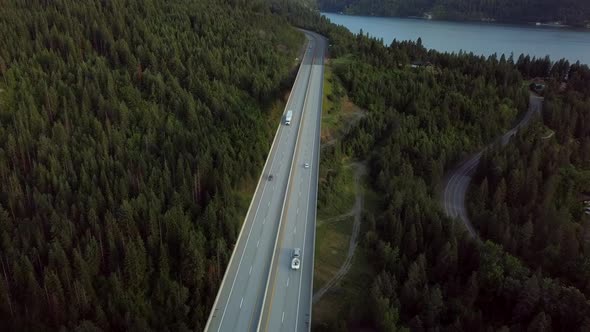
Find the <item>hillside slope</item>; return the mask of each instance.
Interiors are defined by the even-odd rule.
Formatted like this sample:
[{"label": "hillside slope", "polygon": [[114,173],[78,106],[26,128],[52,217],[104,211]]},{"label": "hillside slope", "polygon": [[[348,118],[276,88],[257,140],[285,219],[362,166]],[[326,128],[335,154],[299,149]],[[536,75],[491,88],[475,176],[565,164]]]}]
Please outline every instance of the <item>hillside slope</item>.
[{"label": "hillside slope", "polygon": [[559,21],[566,24],[579,26],[590,23],[590,2],[582,0],[572,0],[564,1],[542,0],[529,1],[523,0],[512,1],[508,0],[477,0],[473,1],[469,0],[317,0],[321,10],[332,12],[344,12],[349,14],[387,16],[422,16],[426,13],[430,13],[435,18],[441,19],[468,20],[493,19],[498,21],[515,22],[552,22]]},{"label": "hillside slope", "polygon": [[[368,186],[378,199],[373,208],[364,212],[359,246],[367,255],[371,268],[365,268],[372,286],[363,299],[353,298],[354,304],[346,308],[345,314],[318,322],[316,329],[329,331],[366,330],[389,331],[403,330],[480,331],[512,330],[517,331],[590,331],[590,302],[582,292],[562,280],[528,266],[528,262],[511,255],[500,243],[474,241],[459,223],[445,216],[439,204],[438,194],[444,171],[506,130],[526,110],[529,95],[523,77],[536,77],[548,72],[559,73],[565,62],[551,63],[546,59],[482,57],[465,54],[442,54],[413,42],[396,42],[386,46],[379,40],[362,35],[354,36],[343,28],[338,28],[316,15],[301,16],[299,11],[287,8],[292,21],[322,32],[330,38],[330,62],[351,101],[368,111],[343,139],[321,153],[367,160]],[[333,301],[347,303],[352,284],[343,284],[345,290],[334,295]],[[324,188],[338,188],[338,176],[330,176],[320,185]],[[568,85],[579,85],[578,91],[589,86],[574,75],[569,77]],[[571,120],[562,123],[566,128],[580,130]],[[568,241],[572,246],[564,247],[564,252],[571,252],[576,242]],[[324,200],[339,197],[325,191]],[[417,61],[428,64],[414,68],[411,64]],[[554,112],[568,119],[569,112],[562,112]],[[572,233],[564,232],[568,240]]]},{"label": "hillside slope", "polygon": [[202,330],[247,207],[236,195],[238,189],[256,179],[277,124],[271,121],[270,104],[279,95],[280,87],[288,85],[303,35],[272,14],[263,2],[248,3],[231,1],[147,0],[78,1],[6,0],[0,12],[0,196],[0,326],[8,330],[55,330],[59,329],[168,331]]}]

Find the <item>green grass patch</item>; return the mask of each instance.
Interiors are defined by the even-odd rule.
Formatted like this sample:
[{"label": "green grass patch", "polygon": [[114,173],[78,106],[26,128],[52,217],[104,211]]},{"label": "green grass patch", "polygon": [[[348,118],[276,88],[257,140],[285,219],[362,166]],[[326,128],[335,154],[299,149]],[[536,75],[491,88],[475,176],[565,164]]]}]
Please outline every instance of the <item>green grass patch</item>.
[{"label": "green grass patch", "polygon": [[[320,194],[327,192],[330,192],[329,197],[322,197],[318,203],[318,210],[317,215],[319,220],[326,220],[349,212],[354,207],[355,198],[354,169],[351,167],[344,167],[345,158],[339,162],[341,163],[336,169],[328,170],[326,177],[330,177],[330,182],[328,185],[333,188],[326,190],[320,190]],[[324,178],[320,181],[326,181]],[[319,184],[322,186],[325,184]]]},{"label": "green grass patch", "polygon": [[353,55],[352,54],[348,54],[343,56],[342,56],[335,59],[331,59],[331,63],[335,66],[347,65],[355,61],[355,59]]},{"label": "green grass patch", "polygon": [[346,217],[342,219],[323,223],[316,228],[316,236],[317,240],[316,245],[314,275],[314,292],[326,284],[326,282],[332,278],[344,262],[347,254],[354,217]]},{"label": "green grass patch", "polygon": [[339,329],[348,324],[355,326],[362,325],[361,320],[369,315],[368,291],[371,286],[374,272],[369,262],[367,253],[361,246],[357,246],[351,268],[347,275],[328,292],[313,306],[312,321],[312,330],[330,330]]},{"label": "green grass patch", "polygon": [[[346,326],[350,327],[363,325],[363,320],[371,313],[367,312],[369,306],[367,292],[371,285],[374,273],[362,244],[363,235],[367,225],[361,221],[361,229],[350,269],[347,274],[328,291],[313,307],[312,330],[341,330]],[[351,234],[355,216],[347,216],[342,219],[332,216],[318,221],[314,274],[314,292],[318,290],[334,277],[345,261],[349,248]],[[350,212],[353,207],[355,195],[354,188],[354,167],[343,167],[340,172],[347,180],[350,186],[352,200],[349,205],[340,209],[344,213]],[[365,179],[361,178],[360,189],[364,195],[364,209],[371,209],[377,206],[379,201],[377,194],[364,186]],[[344,192],[338,191],[331,196],[341,196]],[[343,158],[342,163],[347,159]]]},{"label": "green grass patch", "polygon": [[329,131],[334,128],[337,124],[337,115],[334,109],[335,104],[334,103],[333,93],[334,91],[334,84],[336,84],[333,72],[331,65],[327,64],[325,67],[324,77],[323,98],[323,103],[322,107],[324,111],[322,114],[322,131]]},{"label": "green grass patch", "polygon": [[[324,147],[320,167],[320,187],[318,204],[314,274],[314,292],[321,288],[336,275],[346,260],[354,221],[354,215],[348,215],[354,207],[356,198],[355,177],[356,168],[350,165],[350,157],[338,151],[337,146]],[[367,291],[371,285],[374,273],[369,263],[368,257],[361,244],[366,225],[361,224],[361,230],[350,269],[347,274],[328,291],[313,307],[312,330],[341,330],[348,324],[359,326],[358,322],[367,316]],[[334,72],[334,68],[352,61],[352,57],[343,57],[331,60],[325,68],[322,123],[322,142],[339,140],[344,132],[363,116],[364,112],[348,99],[338,78]],[[366,179],[361,179],[360,188],[365,196],[365,208],[375,206],[379,200],[376,194],[365,189],[363,184]]]},{"label": "green grass patch", "polygon": [[322,127],[322,136],[323,142],[339,139],[347,129],[364,115],[364,111],[360,108],[352,103],[345,94],[345,90],[338,77],[334,72],[334,67],[343,63],[342,59],[336,59],[333,65],[331,62],[325,66],[323,98]]}]

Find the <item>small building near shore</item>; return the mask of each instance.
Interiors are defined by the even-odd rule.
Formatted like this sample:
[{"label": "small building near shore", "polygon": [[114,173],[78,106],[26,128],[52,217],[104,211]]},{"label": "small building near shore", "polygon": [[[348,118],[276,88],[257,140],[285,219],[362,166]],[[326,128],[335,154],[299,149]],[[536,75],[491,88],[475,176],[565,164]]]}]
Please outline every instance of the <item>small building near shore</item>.
[{"label": "small building near shore", "polygon": [[537,93],[539,93],[543,92],[545,88],[545,84],[543,83],[536,83],[534,82],[530,84],[530,89]]},{"label": "small building near shore", "polygon": [[426,67],[431,67],[433,66],[432,63],[428,62],[419,61],[415,61],[411,63],[411,67],[413,68]]},{"label": "small building near shore", "polygon": [[544,79],[540,77],[536,77],[532,79],[532,82],[529,86],[531,90],[537,93],[540,93],[544,91],[546,84]]}]

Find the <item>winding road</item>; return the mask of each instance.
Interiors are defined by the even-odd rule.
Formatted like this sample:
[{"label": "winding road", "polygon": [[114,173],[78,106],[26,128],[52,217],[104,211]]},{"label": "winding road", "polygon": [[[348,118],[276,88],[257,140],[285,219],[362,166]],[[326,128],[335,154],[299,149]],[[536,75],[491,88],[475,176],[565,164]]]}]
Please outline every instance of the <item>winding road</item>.
[{"label": "winding road", "polygon": [[460,164],[445,177],[445,183],[441,203],[446,214],[452,218],[459,218],[463,223],[472,237],[478,239],[478,236],[469,219],[465,205],[465,198],[474,171],[478,165],[483,152],[491,146],[495,144],[499,143],[503,146],[509,142],[511,137],[517,133],[520,128],[528,124],[535,114],[540,114],[542,107],[543,98],[535,95],[531,94],[529,101],[529,109],[517,125],[503,135],[497,138],[492,144],[481,151],[475,154]]}]

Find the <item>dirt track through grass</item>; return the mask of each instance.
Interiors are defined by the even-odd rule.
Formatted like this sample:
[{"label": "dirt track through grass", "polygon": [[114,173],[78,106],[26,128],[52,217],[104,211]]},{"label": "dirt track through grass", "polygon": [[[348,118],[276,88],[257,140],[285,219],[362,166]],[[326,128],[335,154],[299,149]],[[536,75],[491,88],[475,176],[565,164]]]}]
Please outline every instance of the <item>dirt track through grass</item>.
[{"label": "dirt track through grass", "polygon": [[360,228],[364,197],[360,183],[362,177],[366,171],[365,165],[362,163],[352,163],[351,166],[355,168],[355,174],[354,178],[355,182],[355,191],[356,195],[355,204],[352,210],[348,213],[323,221],[323,223],[341,220],[354,214],[354,219],[353,226],[349,242],[348,252],[346,258],[341,266],[334,276],[325,283],[313,296],[312,302],[315,303],[346,275],[352,265],[352,261],[357,244],[358,236],[360,232]]}]

